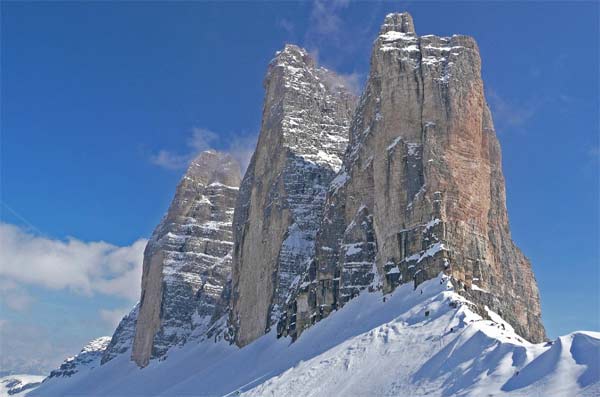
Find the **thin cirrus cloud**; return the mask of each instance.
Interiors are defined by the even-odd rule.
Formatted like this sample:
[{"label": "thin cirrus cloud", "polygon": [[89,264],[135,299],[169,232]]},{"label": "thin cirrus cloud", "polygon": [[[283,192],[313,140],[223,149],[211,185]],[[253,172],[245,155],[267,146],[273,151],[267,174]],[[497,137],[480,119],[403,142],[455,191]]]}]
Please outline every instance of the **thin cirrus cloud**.
[{"label": "thin cirrus cloud", "polygon": [[486,91],[486,96],[488,100],[497,131],[501,133],[509,131],[518,131],[528,123],[534,116],[543,103],[539,98],[532,98],[519,102],[511,102],[501,95],[494,89],[488,88]]},{"label": "thin cirrus cloud", "polygon": [[[139,239],[129,246],[120,247],[102,241],[96,242],[85,242],[71,237],[65,241],[35,235],[15,225],[0,222],[0,275],[3,281],[0,287],[1,295],[10,295],[11,291],[24,291],[23,286],[43,287],[52,290],[67,290],[80,294],[90,296],[97,294],[119,297],[133,301],[139,299],[143,254],[147,240]],[[11,303],[14,310],[28,306],[27,297]],[[10,308],[10,302],[6,301]]]},{"label": "thin cirrus cloud", "polygon": [[293,22],[286,18],[281,18],[277,20],[277,25],[282,29],[289,35],[293,35],[295,32],[295,25]]}]

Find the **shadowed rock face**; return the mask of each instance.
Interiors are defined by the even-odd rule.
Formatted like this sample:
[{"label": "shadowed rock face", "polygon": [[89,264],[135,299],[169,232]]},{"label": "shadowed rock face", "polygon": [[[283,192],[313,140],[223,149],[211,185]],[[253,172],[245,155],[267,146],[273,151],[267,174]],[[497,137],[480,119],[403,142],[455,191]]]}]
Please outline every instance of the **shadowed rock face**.
[{"label": "shadowed rock face", "polygon": [[101,360],[101,364],[103,364],[122,354],[126,353],[132,346],[135,334],[137,318],[139,313],[139,304],[138,302],[130,312],[122,318],[113,334],[109,344],[103,353]]},{"label": "shadowed rock face", "polygon": [[132,351],[132,359],[140,366],[146,366],[150,359],[164,356],[170,347],[184,342],[191,336],[201,336],[224,313],[228,298],[223,296],[231,269],[231,252],[233,241],[231,228],[234,206],[241,177],[239,164],[229,155],[213,151],[207,151],[200,154],[191,164],[177,188],[175,196],[166,215],[154,232],[145,250],[142,281],[142,290]]},{"label": "shadowed rock face", "polygon": [[456,35],[451,37],[417,36],[410,14],[388,14],[374,45],[368,82],[352,121],[349,146],[341,170],[329,187],[324,213],[315,244],[315,256],[278,326],[279,333],[297,336],[306,328],[339,307],[367,287],[391,291],[400,283],[413,282],[415,286],[443,271],[453,277],[461,293],[477,303],[479,312],[485,315],[485,305],[499,313],[522,335],[531,341],[538,342],[545,338],[537,286],[530,264],[511,239],[506,208],[500,149],[484,94],[478,48],[473,38]]},{"label": "shadowed rock face", "polygon": [[313,255],[315,238],[328,185],[341,166],[343,154],[348,142],[348,129],[356,98],[344,87],[340,78],[326,69],[317,67],[306,51],[288,44],[271,62],[264,84],[266,90],[261,130],[257,147],[241,186],[234,219],[234,236],[235,240],[233,278],[231,324],[238,345],[242,346],[263,335],[278,318],[294,285],[305,271],[307,262]]}]

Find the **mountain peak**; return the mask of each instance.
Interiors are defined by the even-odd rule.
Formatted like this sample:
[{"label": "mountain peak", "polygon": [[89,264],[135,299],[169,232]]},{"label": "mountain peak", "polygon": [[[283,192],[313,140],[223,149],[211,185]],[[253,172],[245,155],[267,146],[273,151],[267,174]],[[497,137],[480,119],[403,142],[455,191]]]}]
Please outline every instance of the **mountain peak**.
[{"label": "mountain peak", "polygon": [[315,67],[316,63],[315,59],[309,54],[307,50],[294,44],[286,44],[282,50],[277,51],[274,59],[272,63],[276,65],[280,65],[284,64],[293,66],[298,67]]},{"label": "mountain peak", "polygon": [[[176,189],[175,196],[166,215],[155,230],[144,252],[142,291],[132,347],[132,358],[139,366],[146,366],[150,359],[164,356],[171,346],[182,343],[194,335],[202,336],[221,316],[227,301],[227,281],[231,270],[230,251],[232,243],[231,226],[234,206],[241,178],[239,163],[229,154],[210,149],[199,154],[191,163],[189,168]],[[128,327],[123,327],[124,333],[128,335]]]},{"label": "mountain peak", "polygon": [[385,16],[384,22],[380,30],[380,34],[386,33],[392,31],[403,33],[409,33],[416,34],[412,16],[407,12],[403,12],[401,13],[391,13]]},{"label": "mountain peak", "polygon": [[205,184],[209,184],[214,182],[221,183],[225,185],[237,187],[240,182],[240,164],[229,154],[211,149],[202,152],[191,162],[186,173],[186,177],[193,177],[197,178]]},{"label": "mountain peak", "polygon": [[342,163],[342,158],[348,142],[348,133],[356,99],[345,87],[340,77],[324,68],[318,67],[307,51],[297,46],[287,44],[271,63],[265,81],[265,94],[263,120],[256,150],[241,186],[234,219],[234,238],[231,324],[235,330],[237,344],[242,346],[263,335],[277,320],[295,281],[305,270],[304,264],[311,255],[324,203],[327,187]]}]

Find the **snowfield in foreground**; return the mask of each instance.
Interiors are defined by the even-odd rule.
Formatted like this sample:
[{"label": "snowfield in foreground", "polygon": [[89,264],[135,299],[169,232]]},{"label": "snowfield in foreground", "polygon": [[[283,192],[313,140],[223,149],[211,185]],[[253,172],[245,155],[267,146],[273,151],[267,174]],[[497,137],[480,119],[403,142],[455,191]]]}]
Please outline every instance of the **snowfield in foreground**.
[{"label": "snowfield in foreground", "polygon": [[240,393],[250,396],[495,396],[600,396],[600,332],[576,332],[545,344],[531,344],[519,337],[497,314],[490,312],[491,320],[485,320],[471,311],[466,300],[454,292],[449,281],[441,277],[422,284],[414,291],[411,283],[400,287],[383,299],[381,292],[363,293],[338,311],[309,329],[293,344],[289,338],[277,339],[273,331],[242,349],[223,342],[191,343],[170,351],[166,360],[153,362],[141,370],[125,354],[95,369],[85,369],[71,377],[49,379],[27,395],[34,396],[92,395],[146,396],[150,395],[175,396],[236,395]]}]

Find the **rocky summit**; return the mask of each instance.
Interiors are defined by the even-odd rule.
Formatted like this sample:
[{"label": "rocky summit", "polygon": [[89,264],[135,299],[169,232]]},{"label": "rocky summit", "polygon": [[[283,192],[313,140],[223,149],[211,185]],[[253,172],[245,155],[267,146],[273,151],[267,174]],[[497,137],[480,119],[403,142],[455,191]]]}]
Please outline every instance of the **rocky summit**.
[{"label": "rocky summit", "polygon": [[342,164],[342,158],[348,142],[348,131],[356,99],[344,85],[342,79],[329,70],[317,66],[306,50],[288,44],[271,62],[264,82],[265,94],[262,125],[256,150],[242,182],[234,219],[234,233],[232,307],[230,320],[237,344],[242,346],[265,334],[278,319],[294,287],[298,282],[314,252],[314,241],[323,211],[323,206],[329,184]]},{"label": "rocky summit", "polygon": [[175,196],[166,215],[154,232],[145,249],[141,296],[132,351],[132,359],[140,366],[146,366],[150,359],[164,356],[170,347],[184,343],[191,336],[201,336],[224,312],[227,305],[226,286],[231,270],[231,252],[233,240],[231,227],[234,207],[240,181],[240,166],[230,155],[207,150],[194,159],[177,188]]},{"label": "rocky summit", "polygon": [[485,316],[486,307],[497,312],[525,338],[537,342],[545,340],[538,290],[529,262],[511,240],[506,207],[504,178],[502,173],[500,148],[484,93],[478,47],[472,38],[458,35],[450,37],[417,36],[410,14],[388,14],[375,42],[371,57],[371,72],[350,127],[350,142],[340,171],[329,187],[323,216],[316,239],[314,258],[279,327],[280,332],[297,336],[307,327],[339,308],[366,288],[392,291],[400,284],[411,282],[415,286],[442,273],[452,276],[459,292],[477,304],[476,311]]}]

